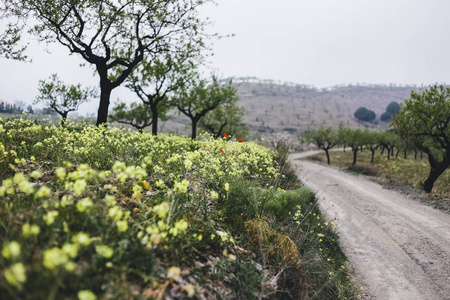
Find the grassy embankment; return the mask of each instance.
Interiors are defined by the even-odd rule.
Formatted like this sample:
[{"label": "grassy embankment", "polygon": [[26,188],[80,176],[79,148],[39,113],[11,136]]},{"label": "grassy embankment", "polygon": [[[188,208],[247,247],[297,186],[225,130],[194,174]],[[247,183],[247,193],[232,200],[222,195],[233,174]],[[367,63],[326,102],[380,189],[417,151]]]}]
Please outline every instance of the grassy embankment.
[{"label": "grassy embankment", "polygon": [[[406,184],[412,186],[420,193],[421,185],[428,175],[429,171],[429,166],[426,153],[420,159],[420,154],[417,155],[417,159],[415,159],[414,154],[408,154],[405,160],[403,153],[399,153],[398,157],[391,157],[388,161],[386,152],[382,156],[379,151],[376,152],[373,163],[371,163],[371,152],[367,150],[358,153],[356,166],[351,167],[353,159],[352,152],[348,150],[346,151],[334,151],[330,152],[331,165],[360,174],[384,178],[389,180],[392,187],[400,187]],[[438,179],[435,183],[432,193],[426,195],[422,195],[422,199],[437,208],[448,211],[450,210],[450,170],[446,170]],[[325,152],[311,157],[308,159],[319,161],[326,163],[326,159]]]},{"label": "grassy embankment", "polygon": [[259,145],[228,139],[217,140],[206,138],[193,141],[186,138],[162,135],[157,137],[113,128],[97,128],[84,123],[70,124],[65,128],[18,119],[12,122],[0,122],[0,264],[0,299],[154,299],[174,298],[239,299],[355,299],[353,289],[333,225],[325,222],[317,206],[315,196],[309,189],[299,186],[295,174],[286,163],[287,149],[281,148],[275,153]]}]

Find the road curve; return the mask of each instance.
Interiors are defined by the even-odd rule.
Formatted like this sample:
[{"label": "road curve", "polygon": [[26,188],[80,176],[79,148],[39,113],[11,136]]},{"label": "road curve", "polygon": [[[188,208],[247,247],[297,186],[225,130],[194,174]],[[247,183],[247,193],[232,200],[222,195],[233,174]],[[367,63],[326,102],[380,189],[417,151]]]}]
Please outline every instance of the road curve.
[{"label": "road curve", "polygon": [[328,220],[335,220],[342,245],[351,265],[354,267],[357,283],[363,286],[366,299],[432,300],[437,299],[450,299],[450,215],[408,198],[397,192],[384,189],[379,185],[363,177],[352,175],[324,165],[297,159],[312,154],[309,152],[290,155],[290,159],[298,168],[298,173],[301,181],[317,192],[320,208]]}]

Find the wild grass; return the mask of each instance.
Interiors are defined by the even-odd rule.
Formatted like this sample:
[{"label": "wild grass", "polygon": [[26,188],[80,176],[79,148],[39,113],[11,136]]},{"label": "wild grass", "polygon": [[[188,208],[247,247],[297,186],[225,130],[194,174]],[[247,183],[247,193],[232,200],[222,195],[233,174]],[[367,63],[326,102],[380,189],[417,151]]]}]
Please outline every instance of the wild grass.
[{"label": "wild grass", "polygon": [[276,153],[250,142],[240,143],[233,140],[204,137],[197,140],[163,135],[157,136],[113,128],[97,128],[85,123],[70,123],[63,127],[20,119],[10,122],[0,121],[0,181],[0,299],[7,299],[244,299],[354,299],[353,288],[345,268],[345,260],[332,224],[325,223],[317,206],[315,195],[296,180],[280,148]]}]

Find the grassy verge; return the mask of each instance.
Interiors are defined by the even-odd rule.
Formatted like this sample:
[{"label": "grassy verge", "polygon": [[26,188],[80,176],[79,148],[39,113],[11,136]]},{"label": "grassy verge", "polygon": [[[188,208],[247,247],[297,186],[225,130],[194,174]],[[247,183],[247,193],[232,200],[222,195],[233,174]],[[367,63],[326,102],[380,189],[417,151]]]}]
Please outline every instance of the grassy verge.
[{"label": "grassy verge", "polygon": [[70,124],[65,128],[18,119],[11,122],[0,122],[0,251],[0,298],[11,299],[231,299],[354,299],[354,290],[345,268],[345,257],[341,250],[332,224],[325,223],[318,209],[315,195],[307,188],[301,187],[286,162],[287,151],[274,152],[250,142],[244,143],[226,139],[215,140],[207,137],[197,140],[163,135],[156,137],[126,130],[97,128],[84,123]]},{"label": "grassy verge", "polygon": [[[330,152],[331,160],[331,165],[360,174],[383,178],[388,180],[386,185],[400,190],[406,186],[413,187],[420,196],[419,198],[435,207],[446,211],[450,211],[450,170],[448,170],[441,175],[435,183],[432,193],[424,195],[421,191],[421,186],[423,182],[427,177],[429,172],[429,165],[425,153],[421,159],[419,154],[416,160],[413,154],[408,155],[406,159],[401,154],[396,158],[394,157],[388,160],[386,154],[380,155],[379,151],[375,154],[374,161],[372,164],[370,151],[359,152],[356,166],[351,167],[352,161],[352,151],[336,151]],[[309,159],[326,163],[326,155],[323,153],[307,158]]]}]

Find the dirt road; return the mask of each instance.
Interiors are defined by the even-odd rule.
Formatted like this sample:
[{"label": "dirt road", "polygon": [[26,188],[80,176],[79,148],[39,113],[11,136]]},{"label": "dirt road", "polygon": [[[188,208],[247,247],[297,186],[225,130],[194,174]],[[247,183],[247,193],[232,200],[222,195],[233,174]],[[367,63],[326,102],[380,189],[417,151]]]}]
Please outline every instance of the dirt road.
[{"label": "dirt road", "polygon": [[390,299],[413,300],[450,299],[450,215],[410,199],[394,191],[383,189],[380,185],[359,176],[351,175],[330,167],[308,161],[295,159],[309,154],[291,154],[290,159],[297,166],[300,178],[308,186],[317,192],[320,207],[327,219],[336,221],[342,245],[355,272],[356,281],[365,289],[361,293],[367,299],[385,300]]}]

